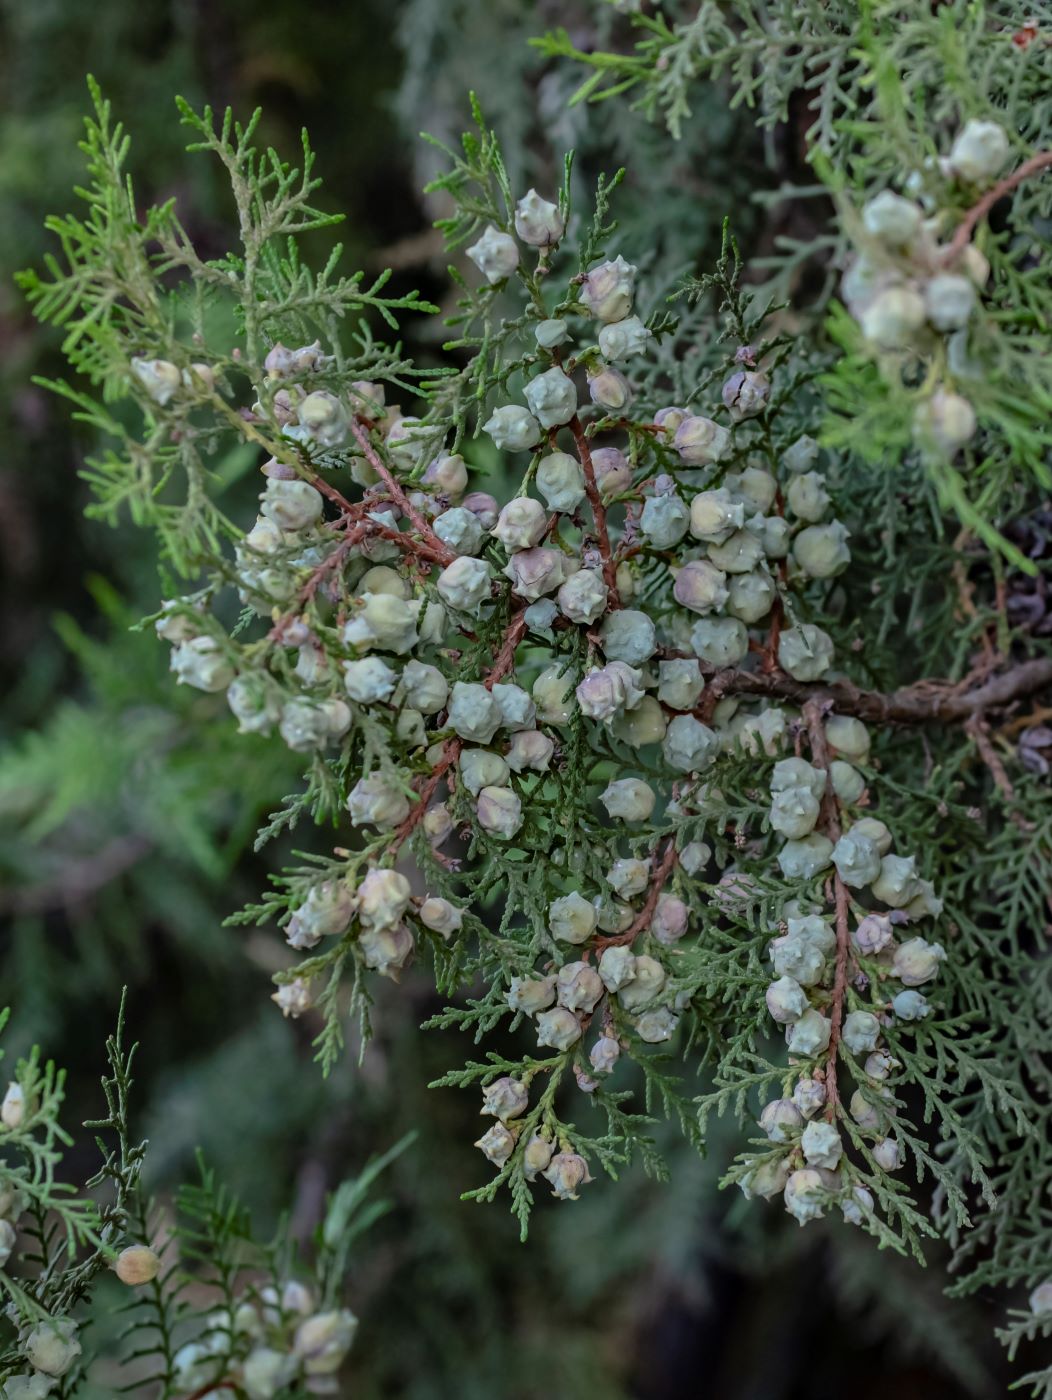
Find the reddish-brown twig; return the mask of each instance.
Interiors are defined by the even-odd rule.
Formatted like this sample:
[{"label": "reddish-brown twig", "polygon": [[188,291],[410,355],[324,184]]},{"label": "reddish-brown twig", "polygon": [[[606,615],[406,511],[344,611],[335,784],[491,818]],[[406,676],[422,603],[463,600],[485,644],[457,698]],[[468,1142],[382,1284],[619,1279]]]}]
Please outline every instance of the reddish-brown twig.
[{"label": "reddish-brown twig", "polygon": [[[358,522],[353,530],[349,530],[327,556],[317,565],[297,592],[295,601],[272,626],[268,634],[268,640],[281,642],[287,629],[299,616],[306,604],[310,602],[328,575],[337,569],[350,552],[369,533],[362,522]],[[347,523],[343,519],[338,524]]]},{"label": "reddish-brown twig", "polygon": [[407,816],[395,830],[387,849],[389,854],[395,854],[412,833],[425,814],[439,784],[446,773],[456,762],[463,747],[463,740],[458,737],[453,737],[445,741],[440,758],[418,791],[417,798]]},{"label": "reddish-brown twig", "polygon": [[825,1079],[827,1100],[826,1115],[831,1121],[835,1116],[839,1098],[836,1068],[845,1005],[850,957],[850,941],[848,925],[848,900],[846,888],[838,873],[834,871],[833,879],[836,939],[836,957],[830,1017],[831,1025]]},{"label": "reddish-brown twig", "polygon": [[[834,1118],[839,1100],[836,1068],[845,1004],[851,951],[848,921],[848,895],[838,872],[834,869],[832,880],[835,915],[835,964],[830,1013],[831,1028],[825,1068],[826,1113],[830,1120]],[[804,705],[802,715],[806,728],[814,766],[829,774],[831,755],[822,717],[829,708],[829,701],[816,696]],[[828,780],[820,811],[819,825],[832,842],[836,842],[841,834],[839,803]]]},{"label": "reddish-brown twig", "polygon": [[352,502],[341,492],[318,473],[312,470],[305,474],[305,479],[323,495],[339,508],[342,516],[351,519],[355,518],[371,507],[370,503],[364,501]]},{"label": "reddish-brown twig", "polygon": [[489,689],[503,678],[513,667],[516,650],[526,630],[526,622],[523,610],[514,615],[505,631],[501,645],[494,658],[493,664],[482,683]]},{"label": "reddish-brown twig", "polygon": [[342,516],[337,526],[354,522],[354,528],[349,530],[328,555],[313,570],[297,593],[295,602],[274,624],[268,634],[268,640],[281,641],[288,626],[298,618],[304,607],[315,595],[327,576],[339,567],[354,547],[371,536],[390,540],[405,552],[427,561],[428,565],[443,562],[429,545],[378,521],[366,518],[353,522]]},{"label": "reddish-brown twig", "polygon": [[[1007,803],[1014,803],[1015,791],[1004,764],[991,739],[988,725],[979,712],[971,716],[965,725],[965,729],[974,742],[980,758],[990,773],[995,784]],[[1014,804],[1008,808],[1009,819],[1023,832],[1033,831],[1033,825]]]},{"label": "reddish-brown twig", "polygon": [[979,714],[975,714],[965,723],[965,730],[973,740],[983,762],[990,772],[994,782],[1005,798],[1010,801],[1014,799],[1014,789],[1003,764],[989,736],[988,729]]},{"label": "reddish-brown twig", "polygon": [[1019,663],[982,684],[961,691],[949,680],[931,679],[888,693],[862,690],[849,681],[799,682],[781,671],[753,672],[732,668],[701,667],[706,676],[706,686],[695,714],[702,720],[710,719],[716,703],[724,696],[734,694],[774,696],[802,706],[816,697],[830,701],[838,713],[877,723],[923,724],[931,722],[963,723],[972,716],[1007,704],[1052,685],[1052,657],[1040,657]]},{"label": "reddish-brown twig", "polygon": [[588,441],[579,417],[576,413],[567,425],[573,437],[583,470],[586,492],[593,518],[597,543],[602,565],[603,578],[608,591],[610,608],[620,608],[620,601],[616,583],[616,565],[613,558],[604,504],[598,487]]},{"label": "reddish-brown twig", "polygon": [[366,524],[369,531],[396,544],[404,552],[426,561],[430,564],[445,566],[449,561],[448,555],[432,547],[428,542],[420,540],[406,533],[377,521],[369,520]]},{"label": "reddish-brown twig", "polygon": [[[422,819],[442,778],[456,762],[463,747],[463,739],[452,737],[445,741],[440,758],[419,789],[417,798],[407,816],[395,831],[387,848],[389,854],[396,853]],[[513,616],[506,629],[492,666],[481,683],[490,689],[512,670],[517,648],[526,630],[524,613],[520,611]]]},{"label": "reddish-brown twig", "polygon": [[377,453],[364,426],[357,418],[351,418],[351,430],[364,457],[383,482],[393,500],[408,518],[422,539],[427,543],[434,555],[436,562],[449,565],[457,556],[435,533],[426,519],[411,502],[407,494]]},{"label": "reddish-brown twig", "polygon": [[660,895],[676,863],[677,855],[675,840],[669,839],[659,864],[655,870],[643,906],[629,927],[621,934],[597,937],[594,945],[596,953],[600,954],[608,947],[631,944],[639,934],[648,927],[652,918]]},{"label": "reddish-brown twig", "polygon": [[976,226],[989,212],[998,201],[1030,176],[1052,166],[1052,151],[1042,151],[1029,158],[988,190],[967,212],[955,232],[943,255],[944,265],[952,264],[961,254],[969,242]]}]

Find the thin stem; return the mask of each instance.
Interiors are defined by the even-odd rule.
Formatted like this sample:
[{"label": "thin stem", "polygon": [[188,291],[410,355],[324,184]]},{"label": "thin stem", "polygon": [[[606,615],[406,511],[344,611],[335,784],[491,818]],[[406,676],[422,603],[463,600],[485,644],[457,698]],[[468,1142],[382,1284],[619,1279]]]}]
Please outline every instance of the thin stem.
[{"label": "thin stem", "polygon": [[463,739],[454,736],[445,742],[441,756],[423,785],[418,790],[418,797],[407,816],[395,831],[387,848],[388,854],[395,854],[421,821],[428,808],[436,790],[445,773],[457,762],[463,747]]},{"label": "thin stem", "polygon": [[352,417],[350,427],[358,445],[370,466],[382,480],[392,498],[409,519],[417,531],[433,552],[438,562],[448,566],[457,556],[435,533],[424,517],[410,501],[406,493],[377,453],[366,430],[356,416]]},{"label": "thin stem", "polygon": [[[847,890],[835,868],[832,879],[835,914],[835,965],[830,1014],[831,1029],[825,1067],[826,1115],[831,1121],[835,1118],[839,1099],[837,1080],[837,1059],[842,1027],[851,952],[848,919],[849,908]],[[822,801],[819,820],[820,827],[834,844],[841,837],[841,827],[839,803],[828,776],[831,764],[831,754],[823,722],[824,713],[829,708],[828,701],[816,696],[806,703],[802,712],[808,735],[813,764],[827,775],[826,789]]]},{"label": "thin stem", "polygon": [[973,740],[983,762],[989,770],[996,785],[1008,803],[1014,801],[1015,795],[1014,789],[1005,768],[990,739],[987,727],[979,714],[975,714],[965,723],[965,730]]},{"label": "thin stem", "polygon": [[839,1098],[837,1078],[837,1058],[841,1035],[850,961],[850,943],[848,923],[848,901],[847,892],[838,872],[833,875],[836,941],[836,956],[832,1003],[830,1017],[831,1027],[826,1066],[826,1115],[831,1122],[835,1119]]},{"label": "thin stem", "polygon": [[586,493],[592,513],[598,547],[602,563],[602,575],[608,591],[610,608],[620,608],[620,600],[616,584],[616,566],[614,562],[606,518],[606,511],[597,484],[588,441],[579,417],[576,413],[567,425],[573,437],[583,470]]},{"label": "thin stem", "polygon": [[[349,530],[327,557],[317,565],[297,592],[296,600],[273,625],[268,634],[268,640],[281,642],[288,627],[298,619],[303,609],[313,598],[329,574],[337,570],[350,552],[369,533],[364,523],[359,522],[353,530]],[[338,525],[349,523],[343,518]]]},{"label": "thin stem", "polygon": [[595,943],[596,952],[600,953],[608,947],[631,944],[639,934],[648,927],[654,913],[658,899],[676,863],[677,856],[675,839],[671,838],[668,842],[659,865],[655,871],[643,906],[630,926],[623,933],[598,938]]},{"label": "thin stem", "polygon": [[809,682],[798,681],[781,671],[750,672],[734,668],[702,668],[708,682],[696,715],[703,720],[710,719],[717,700],[732,693],[781,697],[802,706],[814,698],[824,699],[839,713],[878,723],[922,724],[932,722],[965,722],[972,716],[1030,695],[1052,684],[1052,657],[1039,657],[1018,664],[978,686],[964,690],[947,679],[927,679],[889,693],[862,690],[848,680]]},{"label": "thin stem", "polygon": [[494,663],[484,679],[483,684],[489,689],[498,682],[512,669],[517,648],[526,630],[526,622],[524,611],[519,611],[512,618],[504,634],[501,645],[494,659]]},{"label": "thin stem", "polygon": [[[297,593],[295,602],[274,624],[268,634],[268,640],[280,642],[290,624],[298,619],[303,609],[314,597],[326,577],[337,569],[356,546],[370,537],[379,537],[389,540],[404,551],[430,564],[442,562],[428,545],[382,523],[368,518],[355,521],[345,514],[336,524],[337,528],[354,525],[327,556],[313,570]],[[363,508],[368,508],[373,502],[356,503]]]},{"label": "thin stem", "polygon": [[[418,791],[418,798],[407,816],[395,831],[387,848],[388,854],[396,853],[422,819],[442,778],[457,761],[463,747],[463,739],[452,737],[445,742],[442,753],[434,768]],[[492,666],[481,683],[489,690],[513,669],[516,651],[526,629],[524,613],[520,611],[513,616],[506,629]]]},{"label": "thin stem", "polygon": [[960,255],[968,244],[976,226],[1000,199],[1010,192],[1031,175],[1052,166],[1052,150],[1036,153],[988,190],[967,212],[946,249],[943,258],[944,264],[952,264]]},{"label": "thin stem", "polygon": [[346,515],[354,515],[370,507],[364,502],[353,503],[338,490],[312,469],[300,454],[291,451],[289,443],[285,440],[275,442],[266,436],[257,425],[260,420],[243,416],[218,394],[213,393],[209,402],[227,421],[233,430],[258,446],[271,457],[296,471],[299,476],[307,480]]}]

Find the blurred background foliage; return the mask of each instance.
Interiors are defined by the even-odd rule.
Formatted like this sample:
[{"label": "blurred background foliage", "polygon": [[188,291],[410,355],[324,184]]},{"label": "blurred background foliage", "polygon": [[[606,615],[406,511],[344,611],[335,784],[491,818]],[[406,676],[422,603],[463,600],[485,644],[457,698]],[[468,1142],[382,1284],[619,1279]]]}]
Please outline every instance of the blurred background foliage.
[{"label": "blurred background foliage", "polygon": [[[70,1071],[69,1125],[98,1112],[97,1075],[123,984],[130,986],[130,1031],[143,1042],[138,1072],[140,1128],[150,1136],[149,1183],[163,1195],[192,1173],[197,1146],[268,1229],[285,1208],[304,1239],[319,1219],[325,1192],[413,1126],[421,1135],[389,1175],[398,1207],[362,1246],[349,1300],[363,1321],[351,1369],[354,1396],[640,1398],[703,1394],[722,1400],[822,1400],[826,1396],[993,1397],[1007,1384],[991,1333],[997,1300],[945,1301],[938,1276],[874,1254],[870,1242],[831,1221],[802,1235],[777,1206],[749,1210],[714,1186],[731,1148],[716,1135],[705,1163],[672,1145],[672,1183],[599,1184],[574,1205],[539,1210],[525,1248],[509,1215],[457,1200],[482,1177],[472,1096],[425,1087],[457,1053],[416,1029],[438,1006],[423,976],[383,990],[373,1042],[359,1068],[350,1056],[327,1083],[310,1063],[310,1024],[283,1022],[265,998],[284,946],[275,932],[245,933],[221,925],[295,849],[298,832],[255,854],[255,828],[297,779],[281,742],[237,735],[222,699],[174,687],[163,648],[134,624],[160,602],[148,537],[86,520],[78,468],[89,449],[61,403],[31,385],[31,375],[59,372],[58,338],[34,325],[11,278],[46,252],[45,214],[70,208],[90,70],[134,135],[131,166],[141,204],[176,195],[184,224],[209,255],[226,249],[231,214],[209,163],[186,158],[171,98],[264,112],[263,137],[288,154],[309,127],[329,207],[343,210],[347,267],[395,267],[397,287],[449,298],[433,209],[418,194],[436,159],[417,131],[455,140],[473,87],[506,146],[514,184],[553,188],[563,148],[578,147],[580,180],[623,164],[630,170],[618,208],[624,249],[670,280],[711,263],[727,212],[744,247],[761,256],[780,233],[806,238],[810,207],[777,198],[782,185],[807,181],[800,134],[790,121],[760,138],[747,112],[731,110],[718,84],[701,90],[678,146],[617,103],[567,108],[578,74],[529,50],[527,39],[558,22],[583,46],[605,43],[612,11],[586,0],[321,0],[260,6],[244,0],[0,0],[0,663],[4,671],[0,705],[0,1003],[13,1005],[9,1055],[38,1042]],[[252,464],[223,463],[236,509],[252,513]],[[94,1167],[88,1134],[80,1133],[68,1169],[82,1180]],[[434,353],[441,329],[424,321],[410,328],[415,353]]]}]

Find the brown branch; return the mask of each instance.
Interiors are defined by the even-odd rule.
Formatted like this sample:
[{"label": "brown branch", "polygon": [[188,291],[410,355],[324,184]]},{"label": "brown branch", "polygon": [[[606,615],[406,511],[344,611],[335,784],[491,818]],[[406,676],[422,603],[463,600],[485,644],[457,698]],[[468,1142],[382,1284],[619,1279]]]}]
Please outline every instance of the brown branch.
[{"label": "brown branch", "polygon": [[430,564],[445,565],[450,561],[445,550],[441,553],[425,541],[418,540],[401,531],[385,525],[378,521],[370,520],[363,523],[370,532],[395,544],[406,553],[425,560]]},{"label": "brown branch", "polygon": [[314,470],[310,469],[303,474],[303,478],[331,502],[338,507],[344,517],[351,519],[360,514],[371,507],[371,503],[366,501],[352,502],[347,498],[334,486]]},{"label": "brown branch", "polygon": [[967,212],[954,234],[943,255],[944,265],[952,264],[961,254],[969,242],[976,226],[1000,199],[1010,192],[1031,175],[1052,166],[1052,150],[1036,153],[988,190]]},{"label": "brown branch", "polygon": [[862,690],[849,681],[799,682],[781,671],[750,672],[734,668],[708,669],[706,688],[696,714],[703,719],[710,717],[717,701],[728,694],[761,695],[784,699],[802,706],[816,698],[827,700],[838,713],[877,723],[922,724],[932,722],[955,723],[1032,694],[1052,684],[1052,657],[1041,657],[1022,662],[978,686],[962,691],[946,680],[928,680],[888,693]]},{"label": "brown branch", "polygon": [[[418,791],[417,800],[407,816],[395,831],[387,849],[389,854],[396,853],[422,819],[443,776],[456,762],[463,747],[463,740],[454,736],[445,741],[441,757]],[[494,658],[493,664],[481,683],[489,690],[513,668],[517,648],[526,630],[524,611],[519,611],[512,618],[504,634],[501,645]]]},{"label": "brown branch", "polygon": [[[726,694],[749,694],[773,696],[797,703],[807,712],[809,706],[871,721],[916,724],[932,722],[966,722],[971,718],[1052,685],[1052,657],[1026,661],[971,690],[959,692],[947,681],[926,681],[888,694],[861,690],[848,681],[810,683],[797,681],[780,671],[751,673],[733,668],[710,671],[701,705],[693,712],[702,720],[710,720],[715,703]],[[457,751],[443,754],[440,770],[430,775],[417,803],[394,835],[389,850],[396,851],[420,821],[441,776],[457,760],[459,740],[449,740]],[[513,617],[484,685],[491,686],[509,671],[526,626],[522,611]],[[598,941],[599,948],[632,941],[643,925],[637,921],[627,933]],[[670,845],[664,859],[674,863],[674,845]],[[653,910],[649,898],[643,912],[648,919]],[[671,867],[671,862],[660,877],[663,884]],[[660,885],[652,891],[654,903],[660,891]]]},{"label": "brown branch", "polygon": [[660,863],[655,871],[643,906],[629,927],[623,933],[597,938],[594,945],[597,954],[601,954],[607,947],[629,945],[633,942],[640,932],[647,928],[652,918],[660,894],[677,860],[675,839],[670,839],[667,844]]},{"label": "brown branch", "polygon": [[620,607],[620,600],[616,584],[616,567],[614,563],[606,517],[606,512],[597,483],[589,445],[579,417],[576,413],[567,425],[573,437],[583,470],[586,492],[593,518],[599,552],[602,563],[602,572],[609,596],[609,606],[615,609]]},{"label": "brown branch", "polygon": [[[313,570],[297,593],[295,602],[274,624],[268,634],[268,640],[280,642],[288,626],[298,618],[304,606],[312,599],[327,576],[341,564],[353,548],[371,536],[390,540],[405,552],[430,563],[442,563],[432,548],[425,543],[373,519],[360,519],[356,522],[344,515],[336,526],[355,525]],[[370,506],[372,502],[358,503]]]},{"label": "brown branch", "polygon": [[501,646],[495,656],[493,665],[482,682],[488,690],[497,683],[512,669],[517,648],[526,630],[526,622],[524,611],[519,611],[511,620],[505,632]]},{"label": "brown branch", "polygon": [[994,782],[1007,801],[1014,801],[1014,790],[1004,766],[991,741],[988,730],[979,714],[970,717],[965,725],[965,730],[973,740],[983,762],[990,772]]},{"label": "brown branch", "polygon": [[422,819],[441,780],[445,774],[456,762],[462,750],[464,741],[458,737],[452,737],[445,742],[441,756],[422,786],[418,790],[418,797],[407,816],[394,832],[387,849],[389,854],[397,852]]},{"label": "brown branch", "polygon": [[417,508],[413,506],[404,490],[384,463],[374,448],[367,431],[357,417],[352,417],[350,423],[352,433],[370,466],[384,483],[393,500],[407,516],[421,537],[434,553],[436,561],[447,566],[458,556],[435,533],[427,521]]},{"label": "brown branch", "polygon": [[[951,570],[956,586],[961,615],[974,621],[979,619],[979,612],[973,600],[976,585],[968,579],[968,560],[963,551],[971,538],[970,531],[965,526],[952,543],[957,556]],[[992,671],[998,663],[997,653],[988,627],[983,627],[980,633],[980,641],[983,651],[984,661]],[[1004,580],[998,580],[999,587]]]},{"label": "brown branch", "polygon": [[833,881],[834,893],[836,942],[836,957],[831,1011],[830,1015],[831,1029],[826,1065],[825,1083],[827,1100],[826,1115],[831,1122],[835,1117],[839,1098],[836,1068],[844,1012],[850,957],[850,940],[848,924],[848,898],[846,888],[839,874],[834,870]]},{"label": "brown branch", "polygon": [[[835,914],[835,930],[836,940],[834,977],[830,1015],[831,1028],[825,1070],[826,1116],[833,1121],[839,1101],[836,1066],[842,1026],[851,950],[848,920],[848,894],[835,867],[832,879]],[[802,715],[807,731],[813,764],[828,775],[831,763],[831,753],[823,722],[829,701],[817,695],[804,705]],[[819,826],[834,844],[841,836],[839,804],[828,778],[820,809]]]},{"label": "brown branch", "polygon": [[[353,530],[349,530],[329,554],[317,565],[297,592],[295,601],[274,623],[268,634],[267,640],[281,642],[287,628],[298,619],[302,610],[313,598],[328,574],[337,568],[351,551],[368,533],[363,522],[358,522]],[[337,525],[344,526],[350,522],[343,517]]]},{"label": "brown branch", "polygon": [[[988,725],[977,712],[966,721],[965,730],[973,740],[981,760],[990,773],[995,784],[1008,805],[1015,802],[1015,792],[1004,764],[991,739]],[[1027,820],[1017,807],[1012,806],[1008,808],[1008,817],[1022,832],[1033,831],[1033,823]]]},{"label": "brown branch", "polygon": [[[244,417],[218,394],[211,395],[211,403],[245,439],[255,443],[273,459],[280,462],[290,452],[287,438],[274,443],[255,425],[259,420]],[[297,452],[284,464],[292,467],[300,478],[305,479],[336,506],[344,516],[352,517],[373,507],[370,502],[364,501],[353,503],[316,471],[305,455]]]},{"label": "brown branch", "polygon": [[[823,722],[826,713],[832,708],[825,697],[816,694],[803,705],[802,718],[806,728],[814,766],[828,774],[833,759]],[[836,842],[842,834],[839,811],[839,805],[831,784],[827,783],[820,809],[819,823],[832,841]]]}]

